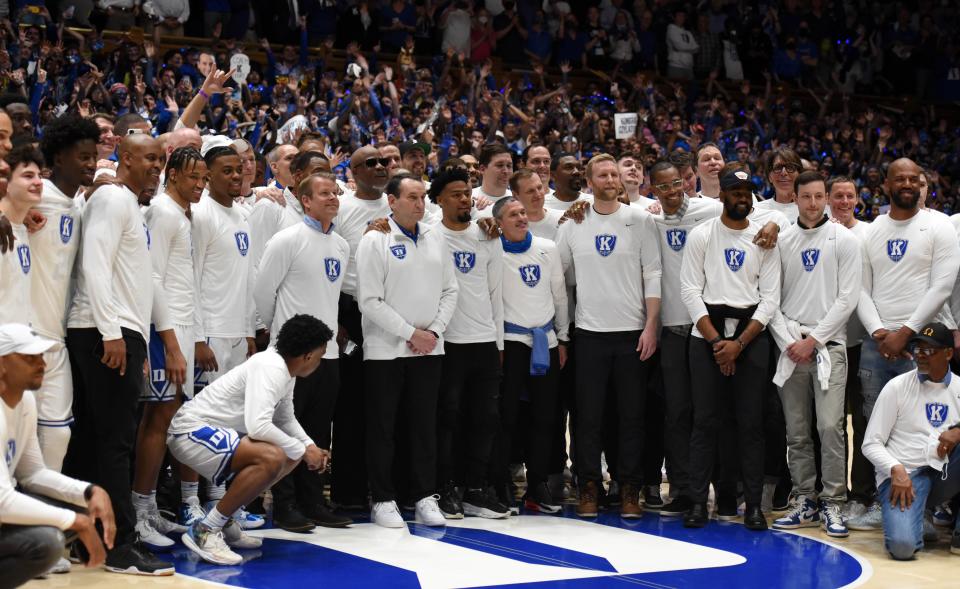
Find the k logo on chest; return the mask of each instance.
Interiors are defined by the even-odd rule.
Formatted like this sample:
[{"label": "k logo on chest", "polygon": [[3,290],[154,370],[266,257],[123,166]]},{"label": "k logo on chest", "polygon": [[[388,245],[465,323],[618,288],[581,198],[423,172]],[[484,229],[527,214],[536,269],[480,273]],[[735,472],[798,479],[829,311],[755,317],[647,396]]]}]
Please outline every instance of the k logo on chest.
[{"label": "k logo on chest", "polygon": [[819,249],[812,248],[801,251],[801,260],[805,271],[812,272],[816,266],[819,260],[820,253]]},{"label": "k logo on chest", "polygon": [[908,240],[904,239],[893,239],[887,241],[887,254],[890,259],[895,262],[899,262],[906,254],[908,244]]},{"label": "k logo on chest", "polygon": [[737,272],[743,266],[745,259],[745,252],[746,251],[734,248],[726,248],[724,251],[724,257],[726,265],[734,272]]},{"label": "k logo on chest", "polygon": [[934,427],[939,427],[945,423],[948,417],[949,408],[947,405],[940,403],[933,402],[931,403],[926,403],[925,407],[926,417],[929,423]]},{"label": "k logo on chest", "polygon": [[390,251],[396,258],[401,260],[405,258],[406,254],[406,249],[405,245],[401,244],[398,244],[390,246]]},{"label": "k logo on chest", "polygon": [[666,231],[665,236],[667,245],[673,250],[679,252],[684,248],[687,235],[686,229],[671,229]]},{"label": "k logo on chest", "polygon": [[31,267],[31,254],[29,246],[25,244],[22,244],[17,247],[17,254],[19,263],[23,273],[28,274]]},{"label": "k logo on chest", "polygon": [[73,233],[74,225],[74,220],[72,216],[66,215],[60,216],[59,233],[61,241],[65,244],[69,243]]},{"label": "k logo on chest", "polygon": [[541,277],[541,270],[539,265],[527,265],[519,267],[519,271],[520,275],[524,283],[531,288],[536,286],[539,282]]},{"label": "k logo on chest", "polygon": [[246,256],[249,250],[249,235],[245,232],[239,231],[234,234],[237,247],[239,252],[242,256]]},{"label": "k logo on chest", "polygon": [[476,256],[475,252],[457,251],[452,252],[455,268],[465,274],[470,272],[474,268],[476,260]]},{"label": "k logo on chest", "polygon": [[614,250],[616,245],[617,239],[616,235],[603,234],[595,236],[595,248],[600,255],[604,257],[609,256]]},{"label": "k logo on chest", "polygon": [[330,282],[334,282],[339,278],[341,271],[341,263],[339,259],[333,258],[324,258],[324,263],[325,273]]}]

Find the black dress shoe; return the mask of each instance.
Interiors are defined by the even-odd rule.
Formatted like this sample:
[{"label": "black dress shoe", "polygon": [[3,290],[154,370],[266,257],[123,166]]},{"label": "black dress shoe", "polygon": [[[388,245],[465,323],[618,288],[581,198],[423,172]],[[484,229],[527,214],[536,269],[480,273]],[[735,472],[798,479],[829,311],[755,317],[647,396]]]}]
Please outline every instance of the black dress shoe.
[{"label": "black dress shoe", "polygon": [[353,519],[336,513],[325,504],[314,504],[303,509],[304,516],[315,524],[323,527],[332,528],[343,528],[353,524]]},{"label": "black dress shoe", "polygon": [[274,507],[273,520],[274,526],[293,532],[307,532],[315,529],[315,524],[303,514],[294,503],[278,505]]},{"label": "black dress shoe", "polygon": [[695,503],[684,517],[683,522],[684,527],[691,528],[701,528],[705,527],[708,521],[708,511],[705,503]]},{"label": "black dress shoe", "polygon": [[747,529],[758,531],[764,531],[768,529],[767,521],[761,509],[761,505],[747,505],[744,515],[744,524]]},{"label": "black dress shoe", "polygon": [[693,505],[692,501],[688,497],[681,495],[669,503],[659,509],[660,516],[665,518],[674,517],[681,517],[685,515],[689,512]]}]

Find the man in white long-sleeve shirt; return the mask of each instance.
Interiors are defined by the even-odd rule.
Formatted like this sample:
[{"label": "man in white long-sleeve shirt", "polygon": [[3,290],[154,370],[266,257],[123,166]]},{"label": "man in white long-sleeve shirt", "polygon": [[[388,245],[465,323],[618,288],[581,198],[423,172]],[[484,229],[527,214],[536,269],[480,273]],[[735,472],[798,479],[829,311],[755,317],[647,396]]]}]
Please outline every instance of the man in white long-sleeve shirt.
[{"label": "man in white long-sleeve shirt", "polygon": [[436,228],[420,223],[424,212],[425,188],[422,181],[407,174],[398,174],[389,181],[386,190],[392,212],[389,235],[372,230],[364,235],[357,250],[358,304],[362,315],[368,470],[373,505],[371,516],[373,522],[386,527],[403,527],[392,479],[397,415],[401,411],[407,416],[410,454],[409,496],[416,501],[416,517],[421,523],[434,526],[446,525],[434,494],[436,489],[436,410],[444,349],[442,336],[456,308],[458,287],[454,268],[447,262],[448,248],[445,239]]},{"label": "man in white long-sleeve shirt", "polygon": [[43,186],[40,171],[43,165],[43,156],[29,145],[15,149],[7,155],[2,166],[6,168],[8,177],[6,193],[0,200],[0,213],[10,221],[16,241],[13,248],[0,255],[0,323],[16,322],[33,323],[34,317],[31,297],[33,264],[30,240],[24,221],[32,207],[40,204]]},{"label": "man in white long-sleeve shirt", "polygon": [[183,543],[207,562],[234,566],[244,559],[230,548],[255,548],[261,546],[261,540],[247,535],[232,515],[303,461],[312,471],[326,467],[328,457],[304,431],[294,415],[293,394],[295,379],[307,377],[319,367],[333,333],[322,321],[309,315],[294,315],[280,329],[273,346],[253,356],[221,377],[180,408],[170,425],[167,441],[172,455],[218,485],[232,479],[230,489],[208,512],[204,518],[193,523],[182,536]]},{"label": "man in white long-sleeve shirt", "polygon": [[[845,384],[847,373],[845,337],[847,321],[856,308],[861,289],[859,240],[840,223],[831,223],[824,213],[827,202],[826,185],[818,172],[807,171],[797,177],[795,185],[798,221],[779,236],[781,271],[781,308],[775,312],[769,328],[780,352],[774,382],[778,385],[786,424],[789,465],[797,498],[793,509],[773,523],[775,529],[789,529],[822,526],[829,537],[845,537],[849,534],[839,511],[846,498],[845,403]],[[817,473],[812,432],[815,427],[820,440],[822,492],[818,496],[816,487]]]},{"label": "man in white long-sleeve shirt", "polygon": [[38,436],[45,463],[53,470],[60,471],[70,438],[70,427],[72,423],[73,379],[65,343],[68,297],[73,285],[72,272],[80,241],[81,204],[77,198],[80,187],[92,185],[96,167],[99,130],[95,122],[76,116],[63,116],[53,120],[44,127],[41,149],[51,173],[50,178],[43,181],[42,202],[35,208],[49,220],[40,230],[30,236],[31,251],[34,262],[33,286],[31,296],[34,313],[34,327],[41,336],[58,342],[45,355],[46,371],[42,388],[36,391],[38,419]]},{"label": "man in white long-sleeve shirt", "polygon": [[[4,587],[16,587],[47,571],[62,558],[64,547],[64,532],[70,532],[82,542],[88,554],[87,566],[96,567],[104,563],[105,555],[104,545],[94,525],[97,519],[102,525],[107,547],[113,546],[115,526],[110,500],[103,488],[65,476],[45,466],[37,437],[37,406],[31,390],[41,389],[45,370],[43,354],[56,345],[55,341],[41,338],[24,324],[2,324],[0,330],[0,441],[5,449],[5,460],[0,462],[0,560]],[[166,574],[173,574],[172,566]]]},{"label": "man in white long-sleeve shirt", "polygon": [[473,213],[474,218],[491,217],[493,204],[510,195],[509,184],[509,179],[513,172],[513,165],[512,152],[504,145],[500,143],[489,143],[482,146],[479,158],[479,168],[482,174],[482,184],[473,190],[473,196],[475,200],[475,207]]},{"label": "man in white long-sleeve shirt", "polygon": [[[957,446],[960,441],[960,382],[950,370],[949,363],[954,354],[952,332],[941,323],[932,323],[922,327],[909,344],[918,365],[916,369],[895,377],[887,382],[876,401],[865,435],[862,453],[876,466],[876,480],[882,512],[885,548],[895,560],[910,560],[923,546],[924,510],[952,498],[960,492],[960,451]],[[960,555],[960,522],[956,522],[950,551]]]},{"label": "man in white long-sleeve shirt", "polygon": [[[336,325],[339,299],[350,250],[346,240],[333,231],[339,204],[337,178],[328,172],[309,175],[295,188],[305,215],[300,223],[282,230],[268,241],[254,285],[254,297],[261,320],[270,327],[271,343],[275,343],[281,326],[295,314],[309,314],[329,325]],[[274,525],[290,531],[307,531],[317,524],[329,527],[342,527],[351,523],[351,519],[333,514],[326,505],[322,479],[302,465],[273,487]],[[311,375],[297,380],[293,399],[296,418],[324,452],[329,454],[331,423],[340,385],[338,343],[334,340],[327,347],[323,364]]]},{"label": "man in white long-sleeve shirt", "polygon": [[[661,265],[656,225],[652,216],[637,208],[625,205],[617,200],[622,185],[616,160],[607,153],[591,158],[587,166],[587,179],[594,195],[593,206],[582,223],[565,223],[558,232],[557,245],[564,269],[576,285],[577,300],[576,315],[577,336],[576,431],[580,493],[577,514],[582,517],[596,517],[598,508],[598,496],[602,483],[603,417],[606,410],[617,414],[619,440],[617,474],[620,485],[621,517],[640,518],[639,493],[642,486],[643,416],[647,393],[645,385],[651,367],[648,361],[656,351],[660,312],[660,285]],[[606,407],[608,383],[612,386],[614,408]]]},{"label": "man in white long-sleeve shirt", "polygon": [[693,78],[694,54],[698,52],[700,48],[692,32],[684,28],[688,13],[682,8],[678,8],[673,11],[673,22],[667,27],[666,38],[668,53],[667,59],[668,67],[668,77],[674,79],[689,80]]},{"label": "man in white long-sleeve shirt", "polygon": [[[120,145],[117,179],[120,183],[101,186],[90,197],[83,209],[82,223],[84,227],[77,263],[77,286],[69,316],[66,342],[74,375],[74,414],[76,421],[64,465],[65,473],[100,484],[110,494],[117,520],[117,543],[107,556],[107,570],[137,574],[159,574],[173,566],[155,558],[137,539],[130,481],[131,461],[137,426],[136,408],[144,386],[143,369],[146,360],[153,298],[153,277],[149,257],[150,235],[139,205],[148,203],[157,187],[164,154],[159,142],[146,134],[125,135]],[[164,333],[166,348],[177,345],[172,330]]]},{"label": "man in white long-sleeve shirt", "polygon": [[[778,307],[780,300],[780,265],[777,250],[763,250],[752,241],[760,226],[747,218],[752,206],[753,184],[748,173],[728,168],[720,176],[721,200],[725,206],[721,217],[696,227],[687,238],[681,273],[681,296],[694,324],[689,345],[694,422],[690,445],[691,498],[694,504],[684,519],[685,527],[705,527],[708,519],[706,504],[708,489],[718,455],[734,469],[732,437],[736,436],[746,507],[744,522],[748,530],[766,530],[767,524],[760,507],[764,473],[763,392],[767,374],[769,342],[762,332]],[[720,506],[719,515],[737,517],[735,501],[732,506]],[[726,414],[736,415],[736,425],[722,422]],[[723,404],[731,404],[733,409],[724,409]]]}]

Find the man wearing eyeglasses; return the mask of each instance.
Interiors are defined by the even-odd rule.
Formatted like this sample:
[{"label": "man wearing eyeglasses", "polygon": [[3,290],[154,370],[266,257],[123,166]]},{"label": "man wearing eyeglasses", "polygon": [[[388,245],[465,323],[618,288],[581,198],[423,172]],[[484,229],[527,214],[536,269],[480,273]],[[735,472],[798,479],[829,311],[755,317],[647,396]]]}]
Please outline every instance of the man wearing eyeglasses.
[{"label": "man wearing eyeglasses", "polygon": [[[929,323],[910,339],[909,349],[916,362],[916,369],[900,375],[887,382],[876,401],[866,432],[862,449],[865,457],[874,464],[882,514],[885,548],[894,560],[910,560],[923,546],[923,524],[925,508],[951,499],[960,492],[960,468],[955,468],[960,459],[960,420],[960,380],[950,371],[949,363],[953,355],[953,339],[951,331],[941,323]],[[960,520],[953,529],[951,552],[960,555]]]},{"label": "man wearing eyeglasses", "polygon": [[[336,325],[340,293],[351,249],[345,239],[332,231],[339,208],[339,188],[333,175],[327,171],[309,175],[297,185],[296,189],[304,214],[302,222],[278,232],[267,244],[255,282],[253,294],[260,318],[269,328],[273,346],[281,326],[295,314],[313,315],[327,325]],[[315,524],[330,527],[342,527],[352,523],[350,519],[335,515],[325,504],[322,478],[302,464],[289,475],[273,486],[274,508],[274,523],[285,530],[300,532],[309,531]],[[330,427],[339,387],[339,344],[334,340],[328,344],[320,367],[309,376],[297,379],[293,399],[296,418],[322,451],[330,456]]]},{"label": "man wearing eyeglasses", "polygon": [[774,197],[757,203],[756,207],[763,209],[769,209],[777,211],[785,215],[791,224],[797,223],[798,209],[795,199],[794,183],[797,177],[802,170],[802,162],[798,154],[790,148],[777,148],[771,155],[767,161],[767,178],[774,188],[775,193]]}]

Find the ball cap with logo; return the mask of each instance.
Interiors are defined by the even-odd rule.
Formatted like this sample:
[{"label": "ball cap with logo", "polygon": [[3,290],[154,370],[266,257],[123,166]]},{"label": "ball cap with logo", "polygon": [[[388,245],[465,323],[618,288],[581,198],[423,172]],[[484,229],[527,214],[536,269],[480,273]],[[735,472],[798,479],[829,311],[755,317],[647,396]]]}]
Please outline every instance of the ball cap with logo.
[{"label": "ball cap with logo", "polygon": [[751,191],[755,190],[755,186],[748,172],[741,170],[730,170],[724,174],[719,178],[721,190],[730,190],[741,187],[749,188]]},{"label": "ball cap with logo", "polygon": [[0,357],[12,354],[37,355],[45,352],[55,345],[54,341],[40,337],[27,325],[11,323],[0,325]]},{"label": "ball cap with logo", "polygon": [[410,151],[417,149],[423,152],[426,157],[430,154],[431,148],[429,144],[424,142],[419,142],[410,141],[399,144],[399,149],[402,158]]},{"label": "ball cap with logo", "polygon": [[910,340],[911,344],[925,343],[938,348],[952,348],[954,343],[952,332],[943,324],[938,322],[934,322],[926,325],[915,335]]}]

